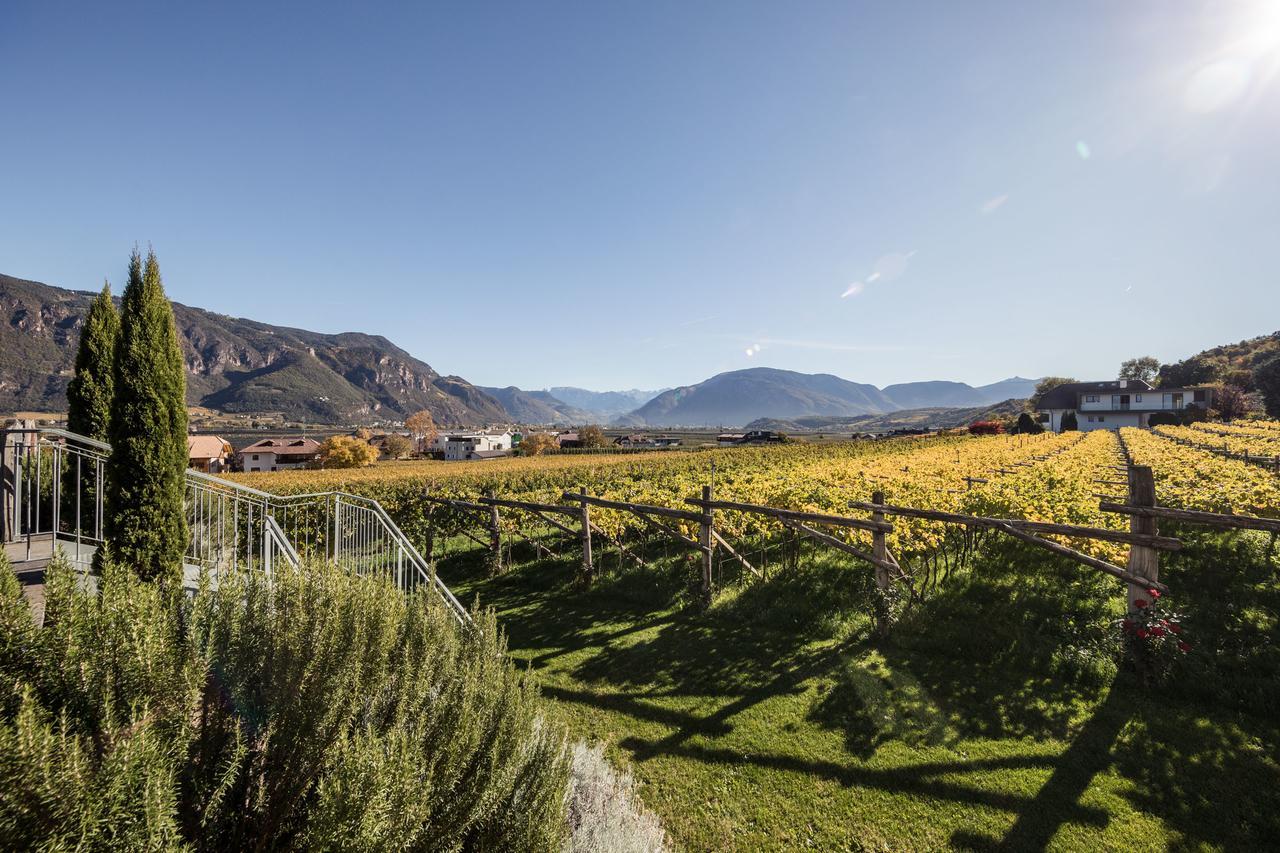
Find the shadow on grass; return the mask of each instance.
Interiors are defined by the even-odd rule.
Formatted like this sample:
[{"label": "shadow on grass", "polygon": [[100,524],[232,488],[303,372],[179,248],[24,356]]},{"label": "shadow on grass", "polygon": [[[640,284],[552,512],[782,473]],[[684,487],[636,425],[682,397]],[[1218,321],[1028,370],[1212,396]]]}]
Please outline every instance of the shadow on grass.
[{"label": "shadow on grass", "polygon": [[[1183,845],[1257,850],[1280,839],[1280,779],[1277,724],[1223,707],[1212,695],[1240,696],[1229,684],[1232,672],[1248,668],[1253,686],[1268,687],[1275,665],[1251,652],[1250,635],[1272,643],[1269,589],[1232,592],[1223,604],[1200,603],[1191,610],[1208,650],[1234,649],[1229,665],[1200,666],[1209,682],[1160,694],[1140,689],[1115,668],[1116,638],[1111,621],[1120,615],[1122,592],[1114,582],[1019,547],[993,547],[895,628],[893,639],[875,643],[867,635],[865,584],[848,564],[819,564],[784,573],[725,597],[707,614],[681,608],[678,571],[622,573],[585,592],[572,586],[575,567],[570,561],[537,561],[498,579],[477,578],[478,565],[445,577],[499,610],[513,650],[540,665],[572,652],[572,685],[545,685],[546,696],[669,727],[672,734],[659,738],[622,737],[619,744],[639,762],[665,754],[726,769],[747,765],[835,780],[840,784],[997,809],[1013,815],[1011,829],[997,837],[959,828],[950,843],[968,849],[1033,850],[1046,848],[1065,824],[1106,827],[1112,816],[1105,808],[1081,802],[1099,774],[1118,774],[1132,786],[1119,792],[1138,810],[1157,816]],[[772,751],[745,752],[704,743],[732,732],[735,716],[773,697],[798,694],[816,683],[821,687],[808,720],[842,733],[849,757],[824,760]],[[1065,740],[1064,751],[870,768],[865,762],[887,741],[940,746],[967,738]],[[1035,768],[1050,770],[1047,780],[1032,793],[1001,785],[989,774]],[[717,697],[720,703],[707,714],[671,709],[652,700],[664,696]],[[1243,615],[1254,620],[1253,628],[1227,627]],[[957,776],[988,774],[969,785]]]}]

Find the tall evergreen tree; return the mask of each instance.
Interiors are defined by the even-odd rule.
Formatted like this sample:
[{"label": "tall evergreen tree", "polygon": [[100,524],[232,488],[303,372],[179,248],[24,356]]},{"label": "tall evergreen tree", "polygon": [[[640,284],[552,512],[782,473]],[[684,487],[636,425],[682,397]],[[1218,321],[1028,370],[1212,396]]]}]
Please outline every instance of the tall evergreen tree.
[{"label": "tall evergreen tree", "polygon": [[114,555],[144,578],[179,577],[188,534],[184,508],[184,473],[187,466],[187,422],[184,366],[171,306],[164,293],[158,263],[153,252],[149,252],[144,265],[136,248],[130,260],[129,281],[123,293],[120,336],[114,363],[114,395],[110,423],[112,450],[108,466],[107,503],[107,534]]},{"label": "tall evergreen tree", "polygon": [[114,387],[114,355],[120,328],[120,320],[112,299],[109,284],[105,283],[102,292],[91,304],[81,334],[75,362],[74,376],[67,388],[68,414],[68,430],[103,441],[108,440],[108,427]]}]

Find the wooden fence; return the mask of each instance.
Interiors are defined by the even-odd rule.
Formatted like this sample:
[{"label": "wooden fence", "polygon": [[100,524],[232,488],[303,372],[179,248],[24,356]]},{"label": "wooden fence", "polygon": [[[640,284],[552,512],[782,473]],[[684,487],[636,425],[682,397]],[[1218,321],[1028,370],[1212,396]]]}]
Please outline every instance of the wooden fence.
[{"label": "wooden fence", "polygon": [[[1103,481],[1127,487],[1123,500],[1101,495],[1100,511],[1129,515],[1129,530],[983,516],[886,504],[882,492],[876,491],[869,502],[851,501],[847,506],[870,517],[835,515],[715,499],[710,486],[703,486],[701,496],[686,498],[687,509],[613,500],[590,495],[584,487],[561,494],[562,505],[500,498],[492,494],[470,501],[425,496],[429,502],[464,512],[487,532],[483,537],[461,528],[460,533],[488,550],[490,572],[502,572],[502,535],[500,509],[519,512],[579,541],[581,553],[578,581],[589,585],[597,576],[592,544],[595,538],[606,540],[638,565],[648,565],[643,556],[620,539],[603,531],[591,518],[592,507],[629,513],[658,535],[699,555],[701,601],[708,605],[714,593],[713,570],[715,555],[720,551],[758,578],[764,575],[716,528],[716,512],[733,511],[772,519],[799,536],[830,547],[871,566],[878,589],[887,593],[894,582],[904,584],[914,596],[913,577],[890,551],[887,538],[895,529],[890,517],[907,517],[999,533],[1118,579],[1126,585],[1129,608],[1151,588],[1167,594],[1169,589],[1160,579],[1160,553],[1180,551],[1181,540],[1160,534],[1157,523],[1162,519],[1217,528],[1260,530],[1280,535],[1280,520],[1177,509],[1157,505],[1154,476],[1149,466],[1124,465],[1125,479]],[[1127,565],[1118,566],[1046,537],[1055,536],[1128,544]],[[872,543],[870,552],[832,534],[838,529],[870,532]],[[540,555],[562,556],[543,543],[516,530],[513,535],[531,544]],[[698,526],[697,538],[687,535],[673,523],[682,522]],[[434,527],[427,548],[428,560],[433,559]],[[1121,445],[1122,455],[1128,460],[1127,448]]]}]

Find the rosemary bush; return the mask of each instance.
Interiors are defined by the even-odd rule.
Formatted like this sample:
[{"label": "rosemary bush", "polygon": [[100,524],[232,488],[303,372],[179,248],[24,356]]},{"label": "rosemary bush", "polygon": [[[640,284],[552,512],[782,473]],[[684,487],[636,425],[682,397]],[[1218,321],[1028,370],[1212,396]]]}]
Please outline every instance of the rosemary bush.
[{"label": "rosemary bush", "polygon": [[261,575],[224,575],[216,589],[206,583],[194,596],[140,581],[120,566],[107,565],[94,593],[63,562],[49,569],[43,626],[37,628],[12,572],[0,564],[0,849],[129,849],[558,850],[566,843],[569,760],[562,731],[542,720],[534,688],[508,661],[492,614],[475,613],[477,631],[462,630],[430,593],[405,597],[379,579],[355,577],[326,566],[278,570],[269,581]]}]

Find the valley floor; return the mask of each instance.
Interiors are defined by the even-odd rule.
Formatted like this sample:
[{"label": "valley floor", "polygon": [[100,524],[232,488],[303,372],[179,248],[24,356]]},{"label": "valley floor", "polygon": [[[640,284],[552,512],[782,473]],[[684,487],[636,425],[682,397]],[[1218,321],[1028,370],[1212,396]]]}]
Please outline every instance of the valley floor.
[{"label": "valley floor", "polygon": [[[1256,542],[1206,538],[1165,571],[1195,602],[1185,622],[1198,644],[1169,688],[1143,688],[1135,675],[1117,667],[1114,623],[1124,608],[1119,585],[1015,547],[991,549],[898,624],[889,640],[871,637],[864,570],[817,552],[765,582],[728,589],[705,614],[683,604],[684,561],[670,560],[659,570],[614,571],[586,593],[573,588],[569,562],[529,561],[499,578],[484,578],[478,551],[457,553],[441,564],[441,574],[465,600],[496,607],[514,658],[524,661],[575,737],[605,740],[612,756],[642,779],[644,801],[659,814],[678,848],[690,850],[1167,849],[1263,849],[1280,843],[1280,723],[1270,713],[1277,694],[1275,575]],[[1209,565],[1252,577],[1233,586]]]}]

